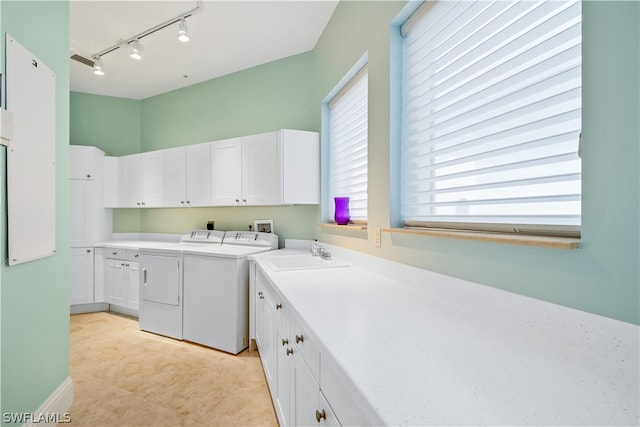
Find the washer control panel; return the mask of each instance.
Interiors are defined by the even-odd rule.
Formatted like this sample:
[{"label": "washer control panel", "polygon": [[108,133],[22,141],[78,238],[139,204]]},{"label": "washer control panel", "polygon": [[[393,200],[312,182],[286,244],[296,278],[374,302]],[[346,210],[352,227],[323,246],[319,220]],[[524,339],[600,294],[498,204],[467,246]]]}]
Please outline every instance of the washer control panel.
[{"label": "washer control panel", "polygon": [[223,242],[225,244],[231,244],[249,246],[269,247],[276,250],[278,246],[278,236],[271,233],[242,231],[226,231]]},{"label": "washer control panel", "polygon": [[224,231],[214,230],[191,230],[193,231],[188,231],[183,234],[180,241],[183,242],[193,242],[215,244],[221,244],[223,240],[225,233]]}]

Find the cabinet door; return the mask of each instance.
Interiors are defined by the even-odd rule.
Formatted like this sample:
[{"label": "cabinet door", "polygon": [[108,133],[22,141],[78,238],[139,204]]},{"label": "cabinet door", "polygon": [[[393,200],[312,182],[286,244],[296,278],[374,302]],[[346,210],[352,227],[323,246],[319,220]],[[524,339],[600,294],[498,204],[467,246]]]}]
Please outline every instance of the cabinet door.
[{"label": "cabinet door", "polygon": [[121,157],[119,166],[120,176],[119,189],[120,207],[142,207],[142,154],[136,154]]},{"label": "cabinet door", "polygon": [[126,285],[127,289],[127,302],[126,306],[131,308],[138,309],[139,307],[139,293],[140,273],[139,262],[129,261],[127,269],[127,281]]},{"label": "cabinet door", "polygon": [[115,208],[120,207],[119,186],[120,188],[119,165],[119,157],[104,157],[103,163],[104,169],[103,190],[104,188],[104,208]]},{"label": "cabinet door", "polygon": [[93,245],[93,188],[94,184],[92,181],[80,180],[70,180],[70,247],[87,247]]},{"label": "cabinet door", "polygon": [[162,151],[147,152],[142,154],[142,206],[147,207],[162,207],[164,203],[164,157]]},{"label": "cabinet door", "polygon": [[186,183],[187,205],[192,206],[211,206],[211,164],[210,143],[202,143],[186,146]]},{"label": "cabinet door", "polygon": [[164,155],[164,203],[166,207],[181,207],[186,206],[186,147],[177,147],[165,150]]},{"label": "cabinet door", "polygon": [[121,306],[126,306],[126,278],[125,274],[126,268],[126,261],[115,259],[108,259],[106,265],[107,270],[105,287],[106,297],[106,303],[115,304]]},{"label": "cabinet door", "polygon": [[292,356],[292,365],[291,380],[292,414],[291,418],[293,425],[300,426],[309,426],[313,425],[330,426],[341,426],[328,403],[320,391],[319,386],[304,361],[300,352],[295,352]]},{"label": "cabinet door", "polygon": [[320,204],[320,162],[319,133],[284,129],[280,132],[283,167],[283,204]]},{"label": "cabinet door", "polygon": [[262,272],[256,271],[256,288],[257,292],[256,301],[256,340],[264,370],[270,389],[273,389],[275,385],[275,378],[274,378],[276,366],[275,356],[275,308],[270,298],[263,285],[265,280],[262,276]]},{"label": "cabinet door", "polygon": [[94,164],[95,154],[97,150],[95,147],[70,145],[69,147],[70,161],[70,179],[89,180],[94,180]]},{"label": "cabinet door", "polygon": [[277,136],[277,131],[245,137],[242,137],[242,182],[243,194],[242,198],[243,204],[252,205],[276,205],[282,203],[282,167],[280,146]]},{"label": "cabinet door", "polygon": [[228,206],[240,204],[242,191],[242,149],[241,138],[232,138],[227,140],[216,141],[211,143],[211,184],[212,204],[218,206]]},{"label": "cabinet door", "polygon": [[293,345],[290,339],[287,331],[283,328],[277,328],[276,339],[276,361],[277,365],[276,370],[275,399],[276,403],[275,408],[277,413],[280,426],[298,425],[292,423],[291,417],[292,409],[291,405],[292,401],[292,385],[291,381],[293,378],[291,375],[293,367],[293,360],[292,356],[294,352]]},{"label": "cabinet door", "polygon": [[70,304],[82,304],[94,302],[94,257],[92,248],[70,248]]}]

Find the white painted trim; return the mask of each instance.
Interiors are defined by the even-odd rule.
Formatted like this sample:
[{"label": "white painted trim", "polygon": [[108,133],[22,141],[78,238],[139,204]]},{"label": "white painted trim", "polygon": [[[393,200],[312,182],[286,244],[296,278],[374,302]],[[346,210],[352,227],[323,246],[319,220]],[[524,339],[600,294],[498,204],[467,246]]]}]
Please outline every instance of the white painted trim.
[{"label": "white painted trim", "polygon": [[71,377],[67,377],[62,383],[45,401],[36,411],[32,421],[23,425],[26,427],[33,427],[56,426],[57,422],[37,422],[40,420],[55,418],[63,424],[69,417],[69,410],[73,402],[73,382]]},{"label": "white painted trim", "polygon": [[107,311],[109,310],[109,304],[105,303],[90,303],[86,304],[80,304],[70,305],[70,314],[76,314],[87,313]]}]

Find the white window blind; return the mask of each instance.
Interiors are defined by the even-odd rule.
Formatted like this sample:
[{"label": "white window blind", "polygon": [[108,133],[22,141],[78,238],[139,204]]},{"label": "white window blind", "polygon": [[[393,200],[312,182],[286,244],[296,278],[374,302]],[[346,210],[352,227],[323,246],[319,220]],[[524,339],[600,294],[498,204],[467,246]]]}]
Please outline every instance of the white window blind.
[{"label": "white window blind", "polygon": [[406,226],[414,226],[543,233],[579,235],[581,219],[581,163],[578,155],[581,121],[581,1],[435,1],[425,3],[403,26],[401,160],[401,215]]},{"label": "white window blind", "polygon": [[352,221],[367,221],[368,149],[368,74],[366,66],[354,76],[336,95],[328,104],[329,110],[329,189],[328,193],[331,219],[335,209],[334,197],[349,197],[350,216]]}]

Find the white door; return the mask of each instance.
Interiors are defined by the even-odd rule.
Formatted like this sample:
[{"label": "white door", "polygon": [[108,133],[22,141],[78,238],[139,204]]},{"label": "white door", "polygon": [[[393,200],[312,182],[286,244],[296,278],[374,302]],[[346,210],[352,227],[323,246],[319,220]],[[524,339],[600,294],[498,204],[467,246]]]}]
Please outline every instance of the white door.
[{"label": "white door", "polygon": [[293,368],[292,369],[294,347],[293,340],[289,338],[287,331],[281,327],[277,328],[276,351],[277,374],[276,389],[276,409],[281,426],[293,426],[291,418],[292,386],[291,375]]},{"label": "white door", "polygon": [[175,306],[179,305],[179,287],[180,283],[179,272],[179,262],[177,257],[160,255],[143,254],[141,263],[143,284],[142,282],[142,300]]},{"label": "white door", "polygon": [[142,202],[144,207],[162,207],[164,203],[164,157],[162,151],[147,152],[142,154]]},{"label": "white door", "polygon": [[70,247],[85,247],[93,245],[93,194],[94,182],[83,180],[70,180]]},{"label": "white door", "polygon": [[178,147],[164,150],[164,206],[169,207],[182,207],[186,206],[186,147]]},{"label": "white door", "polygon": [[120,207],[142,207],[142,154],[136,154],[120,157],[119,169],[120,175],[119,189]]},{"label": "white door", "polygon": [[138,309],[139,307],[139,296],[140,274],[139,262],[129,261],[128,264],[127,275],[128,273],[127,282],[127,307]]},{"label": "white door", "polygon": [[186,183],[187,205],[192,206],[211,206],[211,164],[210,143],[202,143],[186,146]]},{"label": "white door", "polygon": [[114,259],[107,259],[107,270],[105,287],[106,297],[106,302],[108,303],[126,307],[126,274],[125,276],[126,268],[126,261]]},{"label": "white door", "polygon": [[247,205],[277,205],[282,203],[282,172],[280,144],[278,143],[277,132],[271,132],[246,137],[242,137],[242,176],[243,198]]},{"label": "white door", "polygon": [[94,302],[94,264],[93,249],[87,247],[83,248],[70,248],[70,304],[82,304]]},{"label": "white door", "polygon": [[212,204],[215,206],[229,206],[241,204],[242,196],[242,149],[241,138],[232,138],[227,140],[216,141],[211,143],[211,184]]}]

